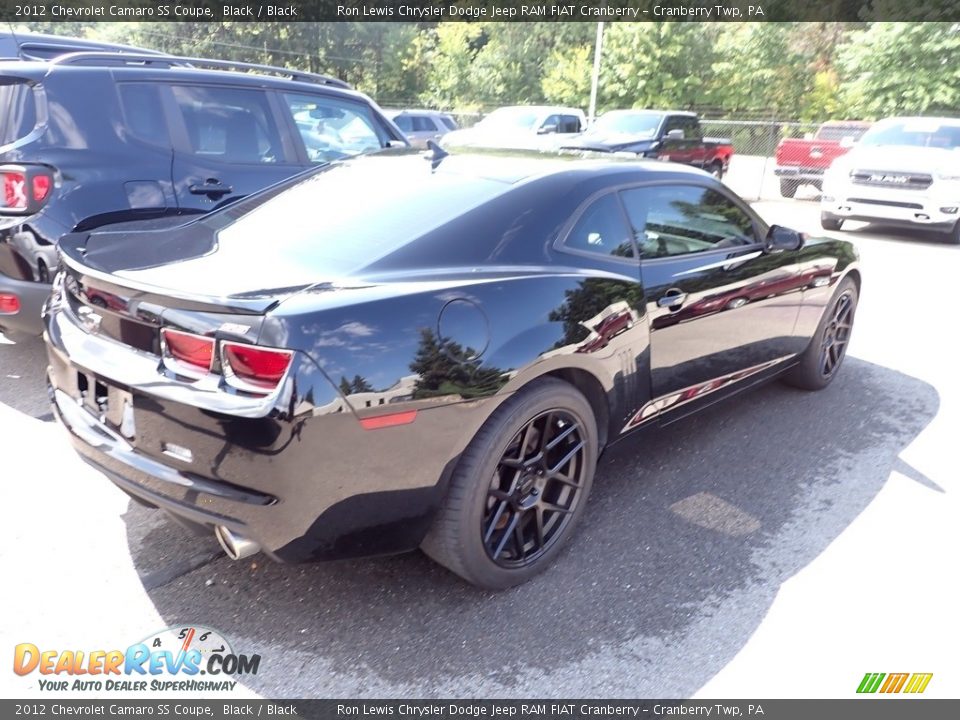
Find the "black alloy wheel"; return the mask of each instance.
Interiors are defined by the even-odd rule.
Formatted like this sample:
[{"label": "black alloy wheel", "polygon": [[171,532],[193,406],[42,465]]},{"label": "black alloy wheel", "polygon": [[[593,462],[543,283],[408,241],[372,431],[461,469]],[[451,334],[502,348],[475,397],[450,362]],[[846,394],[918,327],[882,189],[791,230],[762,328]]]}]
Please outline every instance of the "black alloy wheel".
[{"label": "black alloy wheel", "polygon": [[478,587],[497,591],[521,584],[548,567],[570,537],[586,505],[600,451],[596,418],[591,404],[575,386],[557,378],[547,377],[535,380],[506,399],[490,415],[463,452],[450,479],[446,497],[421,548],[434,560]]},{"label": "black alloy wheel", "polygon": [[845,354],[852,329],[854,304],[852,292],[848,290],[837,299],[821,340],[819,369],[821,374],[824,378],[830,378],[839,367]]},{"label": "black alloy wheel", "polygon": [[481,525],[482,540],[488,557],[499,566],[506,568],[524,567],[537,561],[562,534],[573,516],[581,497],[585,466],[585,444],[579,424],[572,415],[561,410],[543,412],[532,419],[517,433],[499,461],[488,489],[486,508]]},{"label": "black alloy wheel", "polygon": [[786,383],[805,390],[819,390],[825,388],[835,377],[844,359],[853,328],[855,314],[859,295],[857,286],[852,277],[848,276],[839,283],[822,317],[817,329],[804,352],[799,356],[797,364],[786,373],[783,378]]}]

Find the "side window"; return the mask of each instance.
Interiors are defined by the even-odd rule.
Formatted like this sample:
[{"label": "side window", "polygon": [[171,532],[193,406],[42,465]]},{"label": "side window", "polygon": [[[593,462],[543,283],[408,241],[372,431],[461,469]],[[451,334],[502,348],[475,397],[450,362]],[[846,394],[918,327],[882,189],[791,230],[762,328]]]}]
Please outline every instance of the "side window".
[{"label": "side window", "polygon": [[414,131],[421,132],[435,132],[436,130],[432,120],[430,118],[419,116],[415,116],[413,119],[413,125]]},{"label": "side window", "polygon": [[379,149],[385,146],[388,138],[374,117],[370,108],[360,103],[328,96],[284,93],[283,97],[304,143],[310,162],[327,162]]},{"label": "side window", "polygon": [[583,252],[622,258],[634,258],[634,252],[629,229],[625,224],[620,204],[615,193],[608,193],[592,203],[580,217],[564,241],[564,247]]},{"label": "side window", "polygon": [[272,164],[285,161],[278,131],[271,113],[266,94],[258,90],[217,87],[191,86],[172,86],[172,92],[183,117],[192,152],[209,159],[230,163]]},{"label": "side window", "polygon": [[680,129],[684,131],[685,140],[688,135],[683,125],[682,118],[679,116],[669,116],[666,121],[663,132],[664,137],[672,130]]},{"label": "side window", "polygon": [[169,148],[171,143],[168,129],[157,85],[142,83],[120,83],[118,89],[126,127],[132,136],[148,144]]},{"label": "side window", "polygon": [[634,232],[642,258],[658,258],[724,248],[736,248],[756,244],[753,222],[749,215],[722,194],[714,190],[690,185],[664,185],[639,188],[622,191],[621,196]]},{"label": "side window", "polygon": [[555,126],[557,128],[556,132],[561,132],[560,128],[561,126],[561,117],[558,115],[551,115],[544,120],[541,124],[539,128],[540,129],[544,128],[551,125]]},{"label": "side window", "polygon": [[412,132],[413,130],[413,121],[411,117],[407,115],[398,115],[393,119],[398,128],[405,133]]},{"label": "side window", "polygon": [[5,146],[25,137],[38,125],[37,109],[37,101],[32,84],[13,78],[1,78],[0,83],[0,146]]},{"label": "side window", "polygon": [[448,130],[452,131],[458,129],[458,125],[453,118],[447,115],[442,115],[444,116],[440,116],[441,122],[445,125]]},{"label": "side window", "polygon": [[558,133],[577,133],[581,131],[580,119],[576,116],[572,115],[563,115],[558,129]]},{"label": "side window", "polygon": [[686,139],[702,139],[702,133],[697,119],[693,117],[684,117],[682,126],[684,130]]}]

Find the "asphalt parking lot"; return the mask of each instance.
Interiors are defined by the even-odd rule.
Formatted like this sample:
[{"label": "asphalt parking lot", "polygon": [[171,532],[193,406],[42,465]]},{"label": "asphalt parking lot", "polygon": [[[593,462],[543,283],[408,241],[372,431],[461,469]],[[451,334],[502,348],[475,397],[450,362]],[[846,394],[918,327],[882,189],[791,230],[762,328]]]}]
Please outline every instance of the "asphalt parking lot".
[{"label": "asphalt parking lot", "polygon": [[[853,697],[864,672],[933,672],[926,696],[960,697],[955,650],[960,640],[955,553],[960,544],[960,383],[957,372],[959,247],[929,236],[869,228],[834,234],[856,241],[862,254],[864,289],[846,366],[828,390],[810,395],[775,383],[652,434],[603,457],[581,530],[553,568],[525,586],[497,594],[477,591],[418,554],[336,564],[280,567],[258,556],[234,563],[224,557],[213,537],[194,537],[159,513],[141,508],[76,458],[48,410],[42,375],[46,361],[41,342],[0,343],[0,472],[5,490],[0,512],[0,566],[5,569],[0,649],[23,641],[50,648],[122,648],[169,625],[196,624],[217,628],[237,649],[262,655],[261,673],[243,678],[236,694],[272,697]],[[769,221],[820,234],[815,201],[762,201],[755,206]],[[0,694],[10,698],[40,694],[35,678],[0,674]]]}]

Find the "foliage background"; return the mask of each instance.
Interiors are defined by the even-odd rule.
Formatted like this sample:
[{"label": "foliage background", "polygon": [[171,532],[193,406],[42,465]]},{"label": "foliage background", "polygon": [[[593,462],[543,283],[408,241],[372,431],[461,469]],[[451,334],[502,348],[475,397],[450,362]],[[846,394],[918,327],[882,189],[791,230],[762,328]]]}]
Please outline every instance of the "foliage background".
[{"label": "foliage background", "polygon": [[[842,22],[838,23],[703,23],[606,23],[597,109],[654,107],[698,110],[707,117],[776,118],[789,120],[872,119],[893,114],[960,114],[960,26],[953,23]],[[465,114],[483,112],[499,105],[546,102],[588,106],[596,24],[587,22],[311,23],[73,23],[22,23],[17,29],[107,40],[187,55],[228,58],[321,72],[343,78],[387,107],[428,106]]]}]

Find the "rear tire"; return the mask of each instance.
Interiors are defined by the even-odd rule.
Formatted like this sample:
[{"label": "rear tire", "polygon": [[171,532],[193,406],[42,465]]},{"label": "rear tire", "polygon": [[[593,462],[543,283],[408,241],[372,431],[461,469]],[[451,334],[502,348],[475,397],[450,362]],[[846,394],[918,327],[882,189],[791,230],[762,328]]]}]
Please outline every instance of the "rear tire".
[{"label": "rear tire", "polygon": [[717,180],[722,181],[724,174],[724,167],[722,161],[716,161],[710,165],[709,170],[710,172]]},{"label": "rear tire", "polygon": [[499,590],[523,583],[546,568],[556,556],[582,514],[591,487],[598,455],[598,434],[591,406],[584,396],[570,384],[554,378],[542,378],[521,390],[494,411],[463,453],[452,476],[446,499],[421,547],[428,556],[471,583],[484,589]]},{"label": "rear tire", "polygon": [[843,218],[838,218],[824,214],[821,214],[821,225],[824,230],[837,231],[841,230],[843,222]]},{"label": "rear tire", "polygon": [[790,198],[794,198],[801,183],[796,180],[785,179],[781,178],[780,181],[780,192],[783,197]]},{"label": "rear tire", "polygon": [[815,391],[827,387],[836,375],[842,364],[852,331],[858,296],[857,286],[851,278],[847,277],[842,280],[835,291],[808,346],[800,358],[800,362],[784,376],[783,380],[788,384],[801,389]]}]

